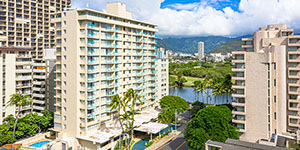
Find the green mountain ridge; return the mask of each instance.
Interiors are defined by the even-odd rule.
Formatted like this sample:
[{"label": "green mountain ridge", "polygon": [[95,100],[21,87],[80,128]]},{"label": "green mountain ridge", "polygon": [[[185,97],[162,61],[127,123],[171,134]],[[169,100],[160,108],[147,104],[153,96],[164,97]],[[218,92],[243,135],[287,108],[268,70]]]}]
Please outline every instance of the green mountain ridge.
[{"label": "green mountain ridge", "polygon": [[229,41],[225,43],[211,51],[209,52],[212,53],[229,53],[233,51],[234,50],[241,50],[242,42],[241,40],[233,40]]},{"label": "green mountain ridge", "polygon": [[231,52],[231,50],[235,50],[239,48],[240,48],[241,42],[239,42],[241,38],[248,37],[250,36],[248,35],[247,35],[239,37],[233,38],[221,36],[215,36],[199,37],[195,37],[175,38],[170,38],[158,39],[158,47],[161,47],[167,49],[165,50],[170,50],[178,52],[189,53],[197,53],[198,46],[198,42],[202,41],[204,44],[205,53],[216,52]]}]

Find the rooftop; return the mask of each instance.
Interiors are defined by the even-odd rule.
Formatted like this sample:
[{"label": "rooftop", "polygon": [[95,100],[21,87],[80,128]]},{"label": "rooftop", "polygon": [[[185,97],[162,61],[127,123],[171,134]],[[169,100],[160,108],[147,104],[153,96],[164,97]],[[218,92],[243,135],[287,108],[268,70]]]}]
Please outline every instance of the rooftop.
[{"label": "rooftop", "polygon": [[221,149],[222,150],[287,150],[287,149],[279,147],[272,146],[260,144],[258,143],[254,143],[248,142],[237,140],[231,139],[227,139],[225,143],[214,141],[208,140],[206,143],[206,145],[214,147],[217,147]]}]

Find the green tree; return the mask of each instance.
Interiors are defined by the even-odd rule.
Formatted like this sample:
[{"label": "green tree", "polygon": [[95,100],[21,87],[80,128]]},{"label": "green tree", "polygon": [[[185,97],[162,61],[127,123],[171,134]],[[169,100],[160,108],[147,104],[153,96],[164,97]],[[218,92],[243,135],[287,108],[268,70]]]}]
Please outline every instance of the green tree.
[{"label": "green tree", "polygon": [[185,138],[189,144],[190,147],[196,149],[204,149],[205,142],[209,139],[216,141],[223,142],[225,142],[227,138],[236,139],[238,139],[238,136],[239,132],[237,131],[237,127],[232,126],[230,123],[232,119],[232,115],[230,109],[223,105],[219,106],[210,106],[203,109],[198,112],[195,116],[188,124],[185,134]]},{"label": "green tree", "polygon": [[196,115],[198,111],[206,107],[207,106],[203,103],[198,101],[196,101],[192,103],[192,109],[191,107],[192,117]]},{"label": "green tree", "polygon": [[13,131],[12,139],[14,140],[15,138],[15,131],[17,123],[19,118],[21,107],[28,105],[30,105],[32,103],[32,99],[30,99],[28,95],[22,95],[19,93],[15,94],[12,94],[9,101],[8,102],[8,106],[15,106],[19,109],[17,109],[16,119],[14,124]]},{"label": "green tree", "polygon": [[183,99],[181,97],[170,95],[166,96],[164,96],[160,101],[160,107],[162,108],[163,112],[159,114],[159,120],[160,122],[169,123],[175,119],[175,112],[180,113],[184,112],[185,111],[189,108],[189,104]]},{"label": "green tree", "polygon": [[5,144],[12,143],[16,140],[34,135],[40,132],[46,132],[49,128],[53,127],[53,115],[52,111],[50,114],[47,110],[43,110],[45,111],[42,111],[42,115],[35,113],[33,115],[29,114],[25,115],[25,116],[18,119],[17,124],[15,130],[15,138],[11,138],[13,137],[13,131],[14,125],[17,119],[12,116],[14,115],[9,115],[8,117],[4,118],[3,123],[0,127],[0,146]]}]

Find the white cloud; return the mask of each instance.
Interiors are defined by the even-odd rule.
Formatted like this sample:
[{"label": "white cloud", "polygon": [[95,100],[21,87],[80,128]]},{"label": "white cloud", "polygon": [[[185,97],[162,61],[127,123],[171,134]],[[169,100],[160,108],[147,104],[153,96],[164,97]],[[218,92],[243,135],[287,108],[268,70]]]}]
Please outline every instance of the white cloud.
[{"label": "white cloud", "polygon": [[[290,27],[296,29],[300,29],[300,15],[299,11],[300,9],[299,0],[241,0],[239,7],[239,12],[233,10],[229,7],[224,8],[222,11],[216,9],[209,5],[204,0],[200,3],[182,4],[175,4],[161,10],[160,5],[163,0],[119,0],[127,4],[127,9],[133,13],[133,18],[153,23],[159,25],[159,35],[181,35],[190,36],[221,35],[237,35],[250,34],[259,28],[270,24],[285,23]],[[89,6],[94,9],[100,10],[104,10],[106,2],[111,2],[116,0],[89,0]],[[85,0],[73,0],[73,7],[85,7]]]}]

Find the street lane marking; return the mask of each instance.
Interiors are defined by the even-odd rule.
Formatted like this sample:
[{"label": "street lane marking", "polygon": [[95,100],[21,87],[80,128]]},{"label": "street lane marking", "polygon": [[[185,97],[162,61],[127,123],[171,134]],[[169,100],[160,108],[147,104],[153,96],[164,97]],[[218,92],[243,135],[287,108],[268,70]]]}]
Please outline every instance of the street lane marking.
[{"label": "street lane marking", "polygon": [[187,141],[185,141],[177,147],[176,150],[177,150]]}]

